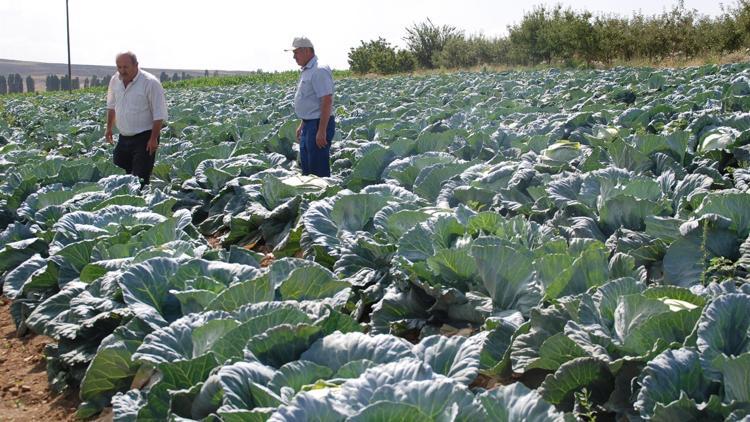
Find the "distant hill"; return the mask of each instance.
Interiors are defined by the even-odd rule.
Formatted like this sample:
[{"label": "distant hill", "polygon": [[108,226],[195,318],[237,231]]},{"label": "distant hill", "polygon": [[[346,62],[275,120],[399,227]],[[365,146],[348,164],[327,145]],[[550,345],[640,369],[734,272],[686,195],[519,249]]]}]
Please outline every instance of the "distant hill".
[{"label": "distant hill", "polygon": [[[4,59],[0,59],[0,75],[19,74],[25,79],[30,74],[35,81],[36,91],[43,91],[45,88],[45,80],[48,75],[56,75],[60,76],[67,75],[68,70],[67,63],[50,63],[23,61]],[[100,79],[104,77],[113,75],[116,71],[114,63],[110,66],[92,65],[72,64],[72,78],[79,77],[82,85],[84,79],[95,75]],[[157,76],[158,77],[162,72],[166,72],[170,77],[175,73],[181,75],[183,72],[193,77],[205,76],[205,70],[208,70],[210,75],[214,76],[215,69],[168,69],[144,67],[143,69]],[[218,74],[222,76],[231,75],[239,75],[253,73],[248,71],[224,70],[218,70]]]},{"label": "distant hill", "polygon": [[[12,73],[18,73],[25,77],[26,75],[39,76],[46,76],[51,74],[62,75],[67,75],[67,63],[51,63],[23,61],[4,59],[0,59],[0,74],[5,75]],[[114,74],[116,70],[114,63],[110,66],[94,65],[72,64],[72,73],[74,78],[77,76],[83,78],[95,75],[100,78],[106,76],[110,76]],[[158,76],[163,71],[170,75],[176,72],[180,74],[183,72],[192,76],[204,76],[205,69],[169,69],[145,67],[143,69]],[[225,70],[218,70],[219,75],[235,75],[252,73],[248,71]],[[215,69],[209,69],[209,73],[213,75]]]}]

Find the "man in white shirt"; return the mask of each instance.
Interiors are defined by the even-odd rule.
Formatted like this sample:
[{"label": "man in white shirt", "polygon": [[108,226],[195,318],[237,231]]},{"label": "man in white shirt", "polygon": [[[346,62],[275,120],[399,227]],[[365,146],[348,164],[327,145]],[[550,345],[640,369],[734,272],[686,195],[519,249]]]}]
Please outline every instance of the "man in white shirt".
[{"label": "man in white shirt", "polygon": [[307,37],[298,37],[293,40],[291,51],[296,62],[301,68],[301,74],[295,95],[294,106],[295,112],[300,121],[296,133],[299,144],[300,158],[300,163],[303,175],[313,174],[322,177],[330,177],[330,148],[335,132],[335,116],[333,116],[332,107],[334,91],[334,83],[331,69],[327,66],[318,64],[318,60],[312,43]]},{"label": "man in white shirt", "polygon": [[119,167],[123,168],[127,174],[132,174],[141,178],[142,186],[149,183],[159,142],[159,134],[163,123],[168,117],[164,91],[158,78],[151,74],[139,69],[136,56],[131,52],[119,53],[116,58],[117,74],[111,78],[107,95],[107,123],[105,137],[109,143],[113,143],[113,123],[117,127],[119,134],[118,141],[113,154],[113,161]]}]

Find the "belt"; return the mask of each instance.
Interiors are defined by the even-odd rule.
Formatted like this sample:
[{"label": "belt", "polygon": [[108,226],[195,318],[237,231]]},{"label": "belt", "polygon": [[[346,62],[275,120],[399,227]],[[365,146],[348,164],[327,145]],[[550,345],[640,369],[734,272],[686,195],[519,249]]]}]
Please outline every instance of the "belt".
[{"label": "belt", "polygon": [[[312,119],[300,119],[305,123],[312,122],[321,120],[319,119],[321,118],[316,118]],[[332,114],[329,118],[329,121],[334,120],[335,120],[335,116],[333,115]]]},{"label": "belt", "polygon": [[151,132],[153,130],[147,130],[142,132],[130,135],[120,133],[120,136],[122,136],[130,138],[140,136]]}]

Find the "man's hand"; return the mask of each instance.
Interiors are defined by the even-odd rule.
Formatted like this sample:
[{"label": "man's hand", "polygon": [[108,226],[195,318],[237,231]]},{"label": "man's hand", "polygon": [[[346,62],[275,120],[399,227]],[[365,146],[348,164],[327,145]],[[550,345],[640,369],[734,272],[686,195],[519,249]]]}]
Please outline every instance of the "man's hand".
[{"label": "man's hand", "polygon": [[301,124],[297,127],[296,132],[296,138],[298,142],[299,142],[301,138],[302,124]]},{"label": "man's hand", "polygon": [[325,148],[328,143],[326,139],[326,134],[329,121],[331,115],[332,103],[332,95],[327,95],[322,97],[321,96],[320,108],[321,112],[320,117],[318,128],[316,136],[316,144],[319,149]]},{"label": "man's hand", "polygon": [[113,138],[112,129],[115,123],[115,109],[107,109],[107,120],[105,128],[106,128],[105,133],[105,138],[108,143],[113,144]]},{"label": "man's hand", "polygon": [[158,147],[158,144],[157,137],[151,136],[147,144],[146,149],[151,155],[155,154]]},{"label": "man's hand", "polygon": [[326,137],[326,133],[318,131],[316,135],[316,143],[317,147],[321,149],[325,147],[326,147],[327,143]]}]

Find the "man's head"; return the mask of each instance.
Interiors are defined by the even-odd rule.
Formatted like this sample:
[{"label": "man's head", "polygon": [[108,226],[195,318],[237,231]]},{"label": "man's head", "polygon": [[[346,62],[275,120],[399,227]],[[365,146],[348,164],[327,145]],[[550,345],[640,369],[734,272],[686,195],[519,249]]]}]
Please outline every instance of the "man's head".
[{"label": "man's head", "polygon": [[298,65],[302,67],[306,65],[313,58],[315,54],[314,47],[312,43],[308,38],[304,37],[298,37],[293,40],[291,51],[293,51],[293,56]]},{"label": "man's head", "polygon": [[136,75],[138,71],[138,63],[137,58],[135,54],[129,51],[120,53],[116,56],[116,62],[117,70],[122,80],[128,82],[133,80]]}]

